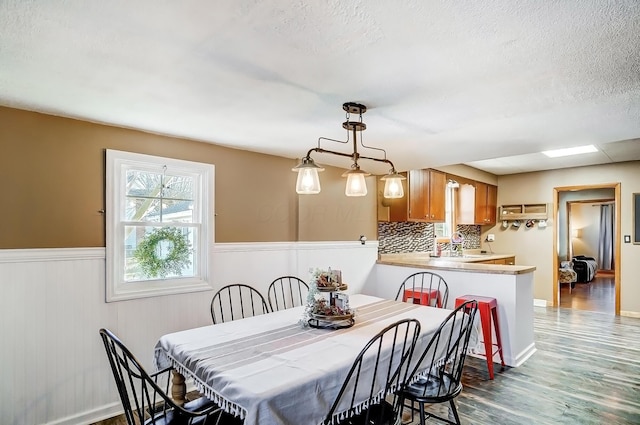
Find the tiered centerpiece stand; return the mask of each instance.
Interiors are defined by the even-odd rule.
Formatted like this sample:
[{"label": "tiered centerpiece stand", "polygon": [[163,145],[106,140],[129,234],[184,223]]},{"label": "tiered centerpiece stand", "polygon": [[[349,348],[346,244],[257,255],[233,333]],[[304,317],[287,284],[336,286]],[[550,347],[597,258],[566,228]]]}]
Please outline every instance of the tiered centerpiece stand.
[{"label": "tiered centerpiece stand", "polygon": [[[308,323],[310,327],[325,329],[325,328],[336,329],[347,328],[353,326],[355,322],[353,313],[349,310],[343,314],[328,314],[310,313],[310,317]],[[336,305],[337,294],[341,291],[348,289],[346,284],[341,284],[337,286],[318,286],[317,291],[328,294],[330,310],[333,310]]]}]

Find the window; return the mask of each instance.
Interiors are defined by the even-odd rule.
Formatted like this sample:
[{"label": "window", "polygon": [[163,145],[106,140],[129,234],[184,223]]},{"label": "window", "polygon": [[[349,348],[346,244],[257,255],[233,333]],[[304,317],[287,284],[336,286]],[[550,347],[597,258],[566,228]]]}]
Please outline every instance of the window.
[{"label": "window", "polygon": [[210,257],[209,252],[214,240],[214,218],[213,207],[214,165],[111,150],[107,150],[106,161],[106,261],[106,294],[107,302],[169,294],[209,290]]},{"label": "window", "polygon": [[456,188],[460,186],[450,181],[446,186],[445,199],[445,223],[435,223],[434,226],[435,235],[437,239],[448,242],[451,237],[453,230],[456,226],[455,219],[455,194]]}]

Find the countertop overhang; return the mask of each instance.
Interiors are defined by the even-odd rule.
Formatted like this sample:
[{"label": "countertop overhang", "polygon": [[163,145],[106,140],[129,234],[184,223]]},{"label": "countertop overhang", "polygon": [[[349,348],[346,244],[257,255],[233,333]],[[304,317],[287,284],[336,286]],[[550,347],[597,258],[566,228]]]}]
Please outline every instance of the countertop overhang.
[{"label": "countertop overhang", "polygon": [[504,274],[513,275],[529,273],[536,270],[536,266],[516,265],[508,265],[488,264],[476,263],[480,261],[492,260],[513,257],[513,254],[486,254],[474,255],[471,257],[431,257],[426,253],[406,253],[402,254],[381,254],[376,264],[378,264],[429,269],[494,274]]}]

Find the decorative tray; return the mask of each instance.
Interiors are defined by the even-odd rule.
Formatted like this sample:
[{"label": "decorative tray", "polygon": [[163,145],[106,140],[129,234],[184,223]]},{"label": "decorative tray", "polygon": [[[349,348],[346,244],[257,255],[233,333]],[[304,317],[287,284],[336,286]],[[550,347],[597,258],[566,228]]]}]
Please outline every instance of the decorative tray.
[{"label": "decorative tray", "polygon": [[329,292],[342,291],[347,289],[349,285],[345,284],[341,284],[337,286],[317,286],[317,290],[320,292]]},{"label": "decorative tray", "polygon": [[322,315],[311,313],[310,316],[311,317],[308,321],[308,325],[314,328],[318,328],[322,329],[327,328],[336,329],[347,328],[353,326],[355,322],[353,314],[339,315]]},{"label": "decorative tray", "polygon": [[312,313],[310,315],[312,319],[314,319],[326,321],[339,321],[351,319],[355,316],[351,313],[342,315],[323,315]]}]

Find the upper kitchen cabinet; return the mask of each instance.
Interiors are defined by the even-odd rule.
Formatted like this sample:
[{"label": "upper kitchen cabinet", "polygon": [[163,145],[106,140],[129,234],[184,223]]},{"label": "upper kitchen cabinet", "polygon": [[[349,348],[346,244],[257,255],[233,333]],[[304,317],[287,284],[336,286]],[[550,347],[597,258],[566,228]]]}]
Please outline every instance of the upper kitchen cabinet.
[{"label": "upper kitchen cabinet", "polygon": [[476,201],[475,218],[476,224],[487,225],[496,225],[497,203],[497,187],[495,186],[479,182],[476,182]]},{"label": "upper kitchen cabinet", "polygon": [[457,218],[456,222],[459,224],[476,225],[496,225],[497,201],[497,186],[475,181],[468,182],[461,182],[458,189],[457,208]]},{"label": "upper kitchen cabinet", "polygon": [[384,199],[381,194],[381,190],[379,186],[378,220],[383,221],[445,222],[446,175],[442,172],[428,169],[422,170],[412,170],[406,173],[407,180],[403,181],[405,185],[405,197],[400,199]]},{"label": "upper kitchen cabinet", "polygon": [[445,222],[445,216],[446,177],[445,173],[429,169],[422,169],[408,171],[408,194],[407,198],[408,206],[408,221],[431,222]]}]

